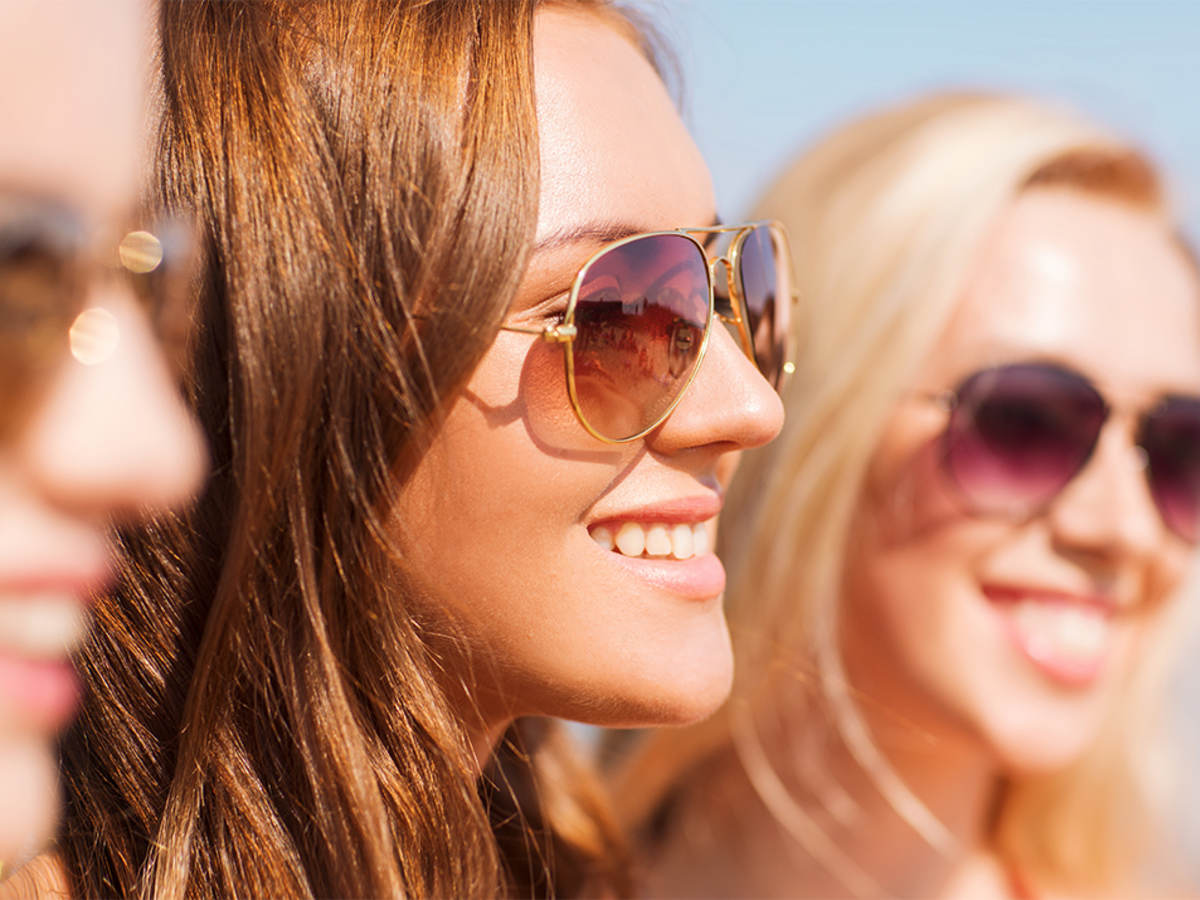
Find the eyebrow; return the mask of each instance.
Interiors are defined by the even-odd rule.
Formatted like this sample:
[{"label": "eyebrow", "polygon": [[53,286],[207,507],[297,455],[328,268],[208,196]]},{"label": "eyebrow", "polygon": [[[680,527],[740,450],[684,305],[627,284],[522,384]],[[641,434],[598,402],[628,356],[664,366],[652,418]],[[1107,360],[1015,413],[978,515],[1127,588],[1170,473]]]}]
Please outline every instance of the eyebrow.
[{"label": "eyebrow", "polygon": [[[618,221],[602,222],[587,223],[554,231],[535,243],[532,252],[537,253],[579,243],[611,243],[639,233],[673,230],[660,228],[649,228],[644,225]],[[699,227],[714,227],[720,225],[720,218],[714,218],[709,226]]]}]

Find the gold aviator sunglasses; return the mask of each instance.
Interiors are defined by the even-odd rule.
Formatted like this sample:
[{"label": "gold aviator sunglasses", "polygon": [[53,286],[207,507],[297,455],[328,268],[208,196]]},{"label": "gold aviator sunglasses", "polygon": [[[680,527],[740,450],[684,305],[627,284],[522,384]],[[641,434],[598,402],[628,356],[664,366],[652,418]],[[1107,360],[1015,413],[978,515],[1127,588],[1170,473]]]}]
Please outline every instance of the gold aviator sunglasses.
[{"label": "gold aviator sunglasses", "polygon": [[[710,338],[714,317],[729,325],[745,353],[777,391],[794,368],[790,335],[793,304],[791,261],[786,232],[780,223],[766,221],[727,226],[691,227],[636,234],[606,245],[587,260],[575,277],[562,321],[542,328],[505,325],[502,330],[532,334],[563,346],[568,394],[577,419],[590,434],[603,442],[618,444],[637,440],[660,426],[673,411],[696,376]],[[728,242],[723,253],[711,257],[699,236]],[[724,278],[718,276],[717,267],[725,268]]]}]

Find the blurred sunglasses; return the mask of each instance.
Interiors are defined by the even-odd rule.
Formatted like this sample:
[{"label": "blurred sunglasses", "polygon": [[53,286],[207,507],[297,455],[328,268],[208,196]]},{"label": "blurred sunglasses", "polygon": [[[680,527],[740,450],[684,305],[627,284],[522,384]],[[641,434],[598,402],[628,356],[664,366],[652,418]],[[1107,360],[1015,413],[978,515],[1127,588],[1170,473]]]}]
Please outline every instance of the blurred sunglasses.
[{"label": "blurred sunglasses", "polygon": [[[970,504],[980,512],[1032,515],[1046,507],[1087,465],[1112,408],[1085,375],[1053,364],[1027,363],[988,368],[968,376],[954,391],[937,396],[950,414],[942,439],[943,464]],[[1144,469],[1151,497],[1167,529],[1186,541],[1194,544],[1200,536],[1200,396],[1166,395],[1139,416],[1135,442],[1144,455]]]},{"label": "blurred sunglasses", "polygon": [[[743,225],[688,228],[634,235],[605,246],[585,263],[575,278],[561,323],[540,327],[501,326],[503,330],[534,334],[563,346],[569,399],[579,420],[588,433],[607,443],[623,443],[641,438],[662,424],[676,407],[694,379],[707,348],[715,317],[728,324],[743,350],[777,391],[794,367],[790,355],[790,323],[793,301],[790,255],[785,230],[776,222],[758,222]],[[725,249],[711,259],[698,235],[713,238]]]},{"label": "blurred sunglasses", "polygon": [[97,279],[123,278],[145,310],[160,339],[169,361],[179,368],[191,321],[187,300],[195,256],[191,228],[179,221],[164,222],[152,232],[137,230],[103,243],[92,240],[77,212],[54,200],[0,191],[0,396],[5,397],[4,413],[0,413],[0,431],[9,428],[22,418],[38,389],[69,352],[82,362],[97,361],[96,351],[103,342],[117,340],[115,319],[104,311],[85,309],[91,289]]}]

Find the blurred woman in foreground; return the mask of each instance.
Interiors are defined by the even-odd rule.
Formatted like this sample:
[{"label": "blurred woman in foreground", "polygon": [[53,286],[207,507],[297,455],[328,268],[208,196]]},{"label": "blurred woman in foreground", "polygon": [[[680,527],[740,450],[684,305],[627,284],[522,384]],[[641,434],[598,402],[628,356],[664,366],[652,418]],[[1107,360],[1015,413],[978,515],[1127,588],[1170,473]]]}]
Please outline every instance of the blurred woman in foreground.
[{"label": "blurred woman in foreground", "polygon": [[72,5],[13,0],[0,5],[0,362],[0,882],[50,839],[58,814],[56,735],[73,715],[80,690],[67,656],[84,637],[89,596],[112,578],[109,527],[182,502],[197,488],[204,466],[204,450],[154,338],[152,322],[187,321],[170,306],[173,262],[158,237],[133,230],[145,225],[135,214],[142,155],[146,11],[139,1]]},{"label": "blurred woman in foreground", "polygon": [[946,95],[871,115],[838,131],[801,157],[767,193],[758,214],[780,218],[793,235],[808,341],[785,399],[788,419],[782,437],[739,471],[722,526],[738,672],[734,699],[710,724],[652,738],[622,775],[625,812],[653,840],[649,882],[655,895],[967,897],[1132,896],[1151,890],[1144,864],[1161,847],[1155,823],[1164,663],[1183,608],[1178,596],[1200,531],[1200,286],[1155,170],[1132,149],[1068,115],[1020,99]]}]

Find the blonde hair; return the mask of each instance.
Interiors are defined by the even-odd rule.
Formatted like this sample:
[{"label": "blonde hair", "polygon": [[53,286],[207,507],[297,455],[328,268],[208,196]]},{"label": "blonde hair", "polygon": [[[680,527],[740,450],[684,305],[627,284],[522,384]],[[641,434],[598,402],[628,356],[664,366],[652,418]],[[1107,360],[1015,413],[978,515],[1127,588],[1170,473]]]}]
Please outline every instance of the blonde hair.
[{"label": "blonde hair", "polygon": [[[759,729],[787,702],[786,718],[802,723],[796,706],[831,714],[838,736],[896,811],[934,847],[950,849],[951,835],[896,775],[875,742],[847,682],[838,650],[839,613],[847,547],[866,472],[886,419],[948,323],[980,244],[1003,208],[1021,191],[1037,186],[1075,188],[1169,218],[1159,180],[1149,163],[1130,147],[1062,111],[1011,97],[957,94],[932,97],[858,119],[801,156],[766,193],[753,217],[781,219],[790,232],[802,305],[797,372],[785,391],[786,425],[774,444],[746,458],[731,489],[722,522],[722,555],[729,569],[728,603],[738,665],[734,699],[713,720],[691,730],[653,737],[632,760],[622,776],[627,818],[647,822],[669,796],[679,796],[701,764],[733,745],[759,795],[787,830],[857,894],[879,890],[789,796],[765,751]],[[1137,861],[1148,806],[1155,711],[1163,691],[1156,660],[1146,662],[1113,715],[1107,735],[1076,765],[1051,777],[1014,781],[1001,789],[992,833],[996,852],[1025,872],[1062,883],[1115,882]]]}]

